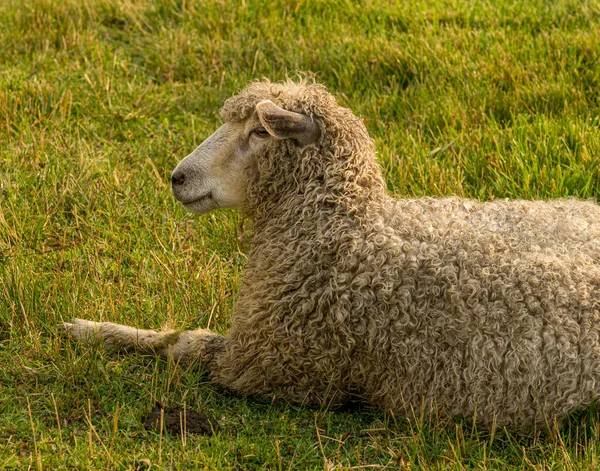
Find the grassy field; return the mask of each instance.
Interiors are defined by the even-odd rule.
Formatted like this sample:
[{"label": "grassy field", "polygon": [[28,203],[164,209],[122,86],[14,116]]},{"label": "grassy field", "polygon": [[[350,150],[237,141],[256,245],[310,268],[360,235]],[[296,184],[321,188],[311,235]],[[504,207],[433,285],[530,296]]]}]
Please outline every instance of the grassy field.
[{"label": "grassy field", "polygon": [[[233,210],[195,217],[185,212],[170,194],[169,176],[176,163],[216,128],[220,104],[252,79],[264,76],[277,80],[299,71],[311,71],[364,120],[378,144],[378,155],[391,191],[399,195],[463,195],[482,199],[565,197],[600,198],[600,1],[509,1],[411,0],[403,2],[302,1],[82,0],[5,0],[0,3],[0,469],[274,469],[594,469],[600,465],[600,415],[592,406],[549,433],[512,434],[499,430],[493,437],[466,424],[411,423],[368,407],[343,411],[318,410],[237,397],[208,383],[197,366],[139,356],[121,356],[70,342],[59,333],[58,324],[73,317],[114,321],[147,328],[209,326],[219,332],[227,331],[231,305],[243,272],[249,228]],[[181,437],[145,431],[141,420],[157,402],[208,412],[220,422],[214,437]]]}]

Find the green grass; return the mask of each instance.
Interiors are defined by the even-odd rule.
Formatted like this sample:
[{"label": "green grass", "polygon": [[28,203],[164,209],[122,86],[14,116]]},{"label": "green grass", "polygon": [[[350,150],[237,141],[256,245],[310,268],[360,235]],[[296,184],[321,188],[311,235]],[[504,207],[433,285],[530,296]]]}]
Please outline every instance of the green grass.
[{"label": "green grass", "polygon": [[[217,127],[219,105],[253,78],[266,76],[276,81],[298,71],[311,71],[365,121],[376,142],[390,191],[400,195],[462,195],[484,199],[565,197],[600,198],[600,1],[369,1],[363,4],[347,0],[325,1],[60,0],[5,0],[0,3],[0,469],[466,469],[595,469],[600,459],[600,418],[594,407],[571,418],[559,429],[547,434],[485,434],[464,423],[443,424],[408,422],[367,407],[344,411],[317,410],[235,396],[209,383],[196,365],[183,365],[144,356],[122,356],[68,342],[56,327],[63,320],[78,317],[155,328],[168,324],[182,328],[209,325],[219,333],[228,330],[230,308],[244,269],[248,227],[233,210],[195,217],[185,212],[169,194],[169,176],[176,163]],[[218,418],[220,430],[213,438],[166,436],[143,430],[142,419],[157,402],[204,411]]]}]

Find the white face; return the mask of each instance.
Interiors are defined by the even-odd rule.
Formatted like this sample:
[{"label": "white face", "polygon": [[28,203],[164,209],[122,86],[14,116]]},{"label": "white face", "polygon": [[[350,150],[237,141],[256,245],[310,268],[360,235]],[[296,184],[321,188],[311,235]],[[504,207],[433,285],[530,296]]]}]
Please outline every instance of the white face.
[{"label": "white face", "polygon": [[233,208],[242,206],[246,196],[246,174],[245,169],[252,165],[256,156],[263,152],[266,146],[275,138],[268,133],[255,116],[241,123],[225,123],[190,154],[181,161],[172,173],[172,186],[175,198],[181,202],[185,208],[194,213],[201,214],[217,208]]},{"label": "white face", "polygon": [[172,186],[175,198],[181,202],[185,208],[197,214],[201,214],[216,208],[233,208],[242,206],[246,200],[247,178],[248,172],[245,172],[274,140],[293,139],[302,147],[313,145],[318,141],[321,133],[319,126],[314,119],[303,114],[283,110],[267,99],[256,104],[256,111],[250,118],[238,123],[225,123],[189,155],[182,160],[172,173]]}]

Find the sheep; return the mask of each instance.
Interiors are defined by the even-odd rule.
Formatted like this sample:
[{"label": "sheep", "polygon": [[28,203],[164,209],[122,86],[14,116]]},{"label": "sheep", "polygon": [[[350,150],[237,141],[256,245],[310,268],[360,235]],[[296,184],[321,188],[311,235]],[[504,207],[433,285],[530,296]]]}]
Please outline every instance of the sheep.
[{"label": "sheep", "polygon": [[595,202],[571,198],[545,201],[502,200],[483,202],[455,197],[397,199],[389,195],[375,157],[374,144],[360,118],[338,104],[325,87],[311,80],[275,82],[257,81],[226,101],[220,113],[225,123],[177,166],[171,175],[174,195],[186,209],[199,214],[221,207],[239,207],[253,222],[253,235],[244,277],[232,314],[232,326],[224,337],[204,329],[184,332],[143,330],[106,322],[75,320],[64,325],[73,337],[88,342],[98,337],[115,348],[144,350],[181,359],[198,358],[216,383],[242,394],[282,399],[296,403],[329,406],[360,400],[405,417],[415,413],[442,418],[467,417],[486,429],[501,426],[517,429],[543,426],[591,403],[600,393],[600,206]]}]

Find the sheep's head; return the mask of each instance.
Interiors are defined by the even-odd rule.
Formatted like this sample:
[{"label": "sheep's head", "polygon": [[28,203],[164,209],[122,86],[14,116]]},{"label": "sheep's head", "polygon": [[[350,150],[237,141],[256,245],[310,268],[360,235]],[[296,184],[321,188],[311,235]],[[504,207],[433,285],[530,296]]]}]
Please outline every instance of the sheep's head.
[{"label": "sheep's head", "polygon": [[241,207],[245,203],[248,183],[247,170],[255,167],[257,159],[279,141],[290,140],[301,149],[318,143],[321,132],[316,120],[305,114],[285,110],[269,100],[263,100],[256,103],[243,119],[230,120],[219,128],[189,155],[182,160],[172,173],[172,186],[175,197],[191,212],[201,214],[216,208],[231,207]]}]

